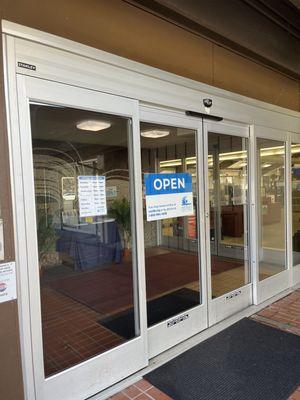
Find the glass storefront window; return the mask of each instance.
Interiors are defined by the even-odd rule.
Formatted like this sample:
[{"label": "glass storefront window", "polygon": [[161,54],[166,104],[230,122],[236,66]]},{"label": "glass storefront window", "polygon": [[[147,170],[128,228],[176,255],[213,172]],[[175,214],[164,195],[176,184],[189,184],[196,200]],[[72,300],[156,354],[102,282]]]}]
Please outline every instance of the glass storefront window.
[{"label": "glass storefront window", "polygon": [[285,151],[284,142],[269,139],[257,138],[257,148],[258,156],[257,160],[258,176],[258,193],[259,205],[258,203],[259,217],[258,223],[259,229],[259,279],[262,280],[274,275],[282,271],[286,268],[285,252]]},{"label": "glass storefront window", "polygon": [[293,260],[293,265],[295,266],[300,264],[300,144],[292,144],[291,149],[291,157],[292,177],[291,181],[292,189],[292,238]]}]

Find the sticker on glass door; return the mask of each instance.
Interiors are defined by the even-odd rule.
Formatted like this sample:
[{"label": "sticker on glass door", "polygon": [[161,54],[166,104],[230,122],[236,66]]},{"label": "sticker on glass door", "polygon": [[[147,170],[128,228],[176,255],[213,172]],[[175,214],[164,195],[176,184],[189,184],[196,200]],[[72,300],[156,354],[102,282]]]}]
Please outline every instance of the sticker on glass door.
[{"label": "sticker on glass door", "polygon": [[145,174],[146,203],[147,221],[153,221],[168,218],[173,218],[183,216],[193,215],[193,203],[192,176],[188,173],[176,173],[172,174]]}]

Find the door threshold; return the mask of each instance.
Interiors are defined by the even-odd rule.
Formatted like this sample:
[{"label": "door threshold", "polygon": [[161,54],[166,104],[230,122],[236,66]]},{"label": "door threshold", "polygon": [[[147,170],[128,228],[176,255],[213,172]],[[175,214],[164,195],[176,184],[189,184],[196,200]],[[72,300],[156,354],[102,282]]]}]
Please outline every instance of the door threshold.
[{"label": "door threshold", "polygon": [[104,400],[110,397],[139,381],[142,377],[150,372],[175,358],[181,354],[227,328],[244,318],[248,317],[259,312],[264,308],[284,297],[291,293],[300,286],[299,284],[291,288],[287,289],[258,305],[252,305],[241,311],[206,329],[198,333],[185,341],[180,343],[150,360],[148,366],[141,370],[99,393],[89,398],[88,400]]}]

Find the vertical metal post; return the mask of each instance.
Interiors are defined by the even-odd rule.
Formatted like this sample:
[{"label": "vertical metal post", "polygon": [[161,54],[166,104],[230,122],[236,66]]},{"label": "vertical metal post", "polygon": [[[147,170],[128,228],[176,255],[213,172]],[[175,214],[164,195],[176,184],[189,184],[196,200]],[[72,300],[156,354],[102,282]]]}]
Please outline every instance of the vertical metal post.
[{"label": "vertical metal post", "polygon": [[249,147],[250,152],[249,157],[249,171],[250,207],[250,232],[249,255],[249,259],[251,263],[251,276],[253,291],[253,300],[254,304],[258,304],[258,286],[259,276],[258,253],[259,242],[258,237],[258,189],[258,179],[259,181],[257,166],[257,147],[255,130],[255,126],[251,124],[250,128]]},{"label": "vertical metal post", "polygon": [[291,287],[293,284],[293,249],[292,240],[293,232],[292,201],[292,191],[291,156],[292,156],[291,149],[291,136],[289,133],[287,140],[285,144],[285,189],[286,187],[285,194],[285,199],[286,205],[285,209],[286,213],[285,221],[286,229],[286,265],[289,272],[289,282]]}]

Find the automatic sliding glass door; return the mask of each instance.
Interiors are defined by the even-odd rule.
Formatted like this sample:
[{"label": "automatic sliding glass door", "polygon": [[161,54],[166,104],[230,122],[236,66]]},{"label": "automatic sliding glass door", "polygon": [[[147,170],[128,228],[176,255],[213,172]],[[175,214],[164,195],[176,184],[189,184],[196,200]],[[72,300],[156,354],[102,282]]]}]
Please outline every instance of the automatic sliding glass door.
[{"label": "automatic sliding glass door", "polygon": [[139,134],[137,120],[137,102],[97,92],[23,76],[18,78],[20,121],[24,192],[24,203],[26,207],[26,228],[29,280],[32,341],[33,347],[31,356],[35,373],[36,397],[46,399],[71,399],[87,398],[147,365],[145,313],[143,298],[143,263],[138,263],[142,243],[138,236],[142,212],[139,200],[140,194]]},{"label": "automatic sliding glass door", "polygon": [[[185,117],[172,118],[172,114],[150,112],[145,110],[141,114],[141,147],[142,169],[144,192],[143,204],[144,208],[144,234],[147,310],[150,357],[155,355],[205,328],[207,323],[206,308],[206,298],[203,294],[203,289],[200,265],[203,261],[199,241],[199,234],[204,240],[203,229],[201,233],[199,217],[199,187],[201,180],[199,176],[198,157],[198,130],[199,122]],[[147,182],[152,179],[156,182],[156,188],[160,189],[162,184],[166,185],[167,190],[159,192],[148,193]],[[155,201],[155,214],[149,216],[149,208]],[[183,188],[186,179],[189,183],[189,187],[187,191]],[[182,191],[178,190],[177,182],[182,182]]]},{"label": "automatic sliding glass door", "polygon": [[[146,204],[146,198],[144,205],[144,235],[147,303],[148,307],[148,326],[151,326],[200,304],[199,269],[199,260],[197,234],[197,218],[196,214],[197,206],[197,173],[195,152],[196,150],[195,131],[186,129],[162,125],[155,125],[141,122],[141,138],[142,160],[144,182],[148,174],[163,174],[164,179],[168,178],[173,179],[187,171],[187,161],[194,164],[194,173],[190,174],[193,184],[193,210],[189,216],[181,216],[170,218],[157,219],[149,221],[147,217]],[[157,137],[151,136],[149,132],[157,132]]]},{"label": "automatic sliding glass door", "polygon": [[208,141],[209,193],[210,216],[211,263],[212,279],[212,298],[217,297],[249,283],[248,246],[248,178],[247,169],[248,139],[240,137],[208,132]]},{"label": "automatic sliding glass door", "polygon": [[207,237],[210,243],[209,252],[210,256],[208,260],[210,265],[209,278],[210,285],[209,308],[209,323],[213,324],[242,309],[252,304],[251,278],[248,247],[249,227],[249,205],[248,174],[249,167],[248,158],[248,140],[249,132],[247,127],[238,128],[216,123],[217,124],[205,124],[206,150],[207,164],[206,175],[208,192],[206,201]]}]

